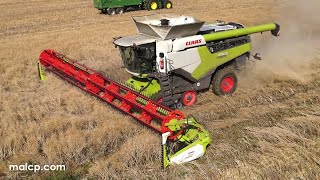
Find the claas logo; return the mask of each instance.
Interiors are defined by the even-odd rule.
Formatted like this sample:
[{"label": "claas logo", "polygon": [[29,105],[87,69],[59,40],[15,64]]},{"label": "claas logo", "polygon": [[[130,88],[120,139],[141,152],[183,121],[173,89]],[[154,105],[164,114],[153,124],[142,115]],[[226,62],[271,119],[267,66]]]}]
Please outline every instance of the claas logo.
[{"label": "claas logo", "polygon": [[186,42],[186,46],[197,45],[195,44],[199,44],[203,41],[200,39],[196,40]]}]

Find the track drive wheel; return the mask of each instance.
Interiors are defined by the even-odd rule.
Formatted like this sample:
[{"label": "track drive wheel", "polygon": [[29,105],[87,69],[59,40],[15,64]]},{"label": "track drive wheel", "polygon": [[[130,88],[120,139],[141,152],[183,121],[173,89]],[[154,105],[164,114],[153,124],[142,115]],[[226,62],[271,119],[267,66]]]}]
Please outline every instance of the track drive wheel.
[{"label": "track drive wheel", "polygon": [[223,95],[230,95],[234,93],[236,89],[237,83],[237,77],[235,73],[235,70],[233,66],[226,66],[225,68],[218,70],[215,74],[213,78],[212,85],[212,89],[215,94],[220,96]]},{"label": "track drive wheel", "polygon": [[181,103],[185,106],[191,106],[196,103],[197,99],[197,95],[196,91],[188,91],[184,92],[181,98]]},{"label": "track drive wheel", "polygon": [[163,8],[170,9],[172,8],[172,2],[167,0],[165,2],[164,0],[163,7]]},{"label": "track drive wheel", "polygon": [[107,13],[108,15],[112,15],[116,14],[115,8],[109,8],[108,10],[107,8]]},{"label": "track drive wheel", "polygon": [[115,11],[116,14],[123,14],[124,12],[124,8],[120,7],[121,8],[117,8]]},{"label": "track drive wheel", "polygon": [[150,0],[148,4],[148,9],[151,10],[157,10],[159,8],[159,4],[158,0]]}]

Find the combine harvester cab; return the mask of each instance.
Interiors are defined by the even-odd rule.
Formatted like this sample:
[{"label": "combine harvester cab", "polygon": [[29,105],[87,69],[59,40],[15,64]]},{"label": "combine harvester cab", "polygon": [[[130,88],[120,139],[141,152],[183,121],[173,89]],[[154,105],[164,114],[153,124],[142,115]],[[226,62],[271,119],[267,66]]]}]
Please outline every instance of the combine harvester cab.
[{"label": "combine harvester cab", "polygon": [[99,9],[102,13],[106,13],[110,15],[119,14],[121,14],[125,12],[125,11],[141,9],[154,10],[166,8],[167,9],[171,9],[172,7],[172,2],[169,0],[93,0],[93,1],[95,8]]},{"label": "combine harvester cab", "polygon": [[247,60],[250,56],[251,44],[250,34],[261,33],[267,31],[271,31],[272,35],[278,36],[280,31],[280,26],[275,23],[266,24],[247,28],[240,24],[231,22],[229,23],[219,22],[211,24],[207,24],[192,17],[188,16],[164,15],[153,15],[149,16],[132,17],[137,29],[138,34],[119,38],[113,42],[119,48],[123,63],[127,72],[131,74],[132,78],[127,81],[127,85],[139,92],[164,105],[174,108],[178,108],[182,106],[192,106],[196,101],[198,91],[208,90],[211,85],[214,94],[221,95],[229,95],[235,92],[237,84],[237,80],[236,71],[244,68]]}]

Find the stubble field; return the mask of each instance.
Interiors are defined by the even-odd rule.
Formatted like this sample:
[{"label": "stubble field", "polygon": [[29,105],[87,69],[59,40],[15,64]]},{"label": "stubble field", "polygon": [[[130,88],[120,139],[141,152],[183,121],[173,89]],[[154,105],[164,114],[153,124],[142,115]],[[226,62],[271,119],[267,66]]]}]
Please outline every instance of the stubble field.
[{"label": "stubble field", "polygon": [[[9,0],[0,3],[0,101],[0,179],[19,178],[61,177],[117,179],[303,179],[319,179],[320,168],[320,14],[317,8],[320,4],[315,0],[311,0],[305,3],[301,0],[237,0],[233,1],[213,0],[175,0],[173,9],[153,12],[149,11],[138,11],[112,17],[100,14],[93,6],[91,0],[28,0],[24,1]],[[239,88],[232,97],[217,97],[210,91],[200,94],[196,106],[180,109],[186,114],[192,114],[210,131],[213,141],[205,156],[194,162],[178,166],[172,166],[165,171],[161,169],[161,157],[160,136],[149,130],[105,104],[57,78],[51,74],[47,74],[47,81],[41,83],[38,79],[36,62],[42,50],[50,48],[67,55],[88,66],[105,74],[118,81],[124,81],[128,76],[122,68],[118,52],[112,44],[112,38],[133,34],[135,30],[130,17],[155,13],[168,13],[190,15],[202,20],[211,22],[218,19],[228,21],[240,22],[248,26],[276,21],[282,26],[281,35],[278,39],[268,33],[253,35],[254,52],[260,52],[263,58],[246,71],[240,74]],[[67,172],[17,172],[9,171],[8,164],[23,164],[27,162],[35,164],[66,164]]]}]

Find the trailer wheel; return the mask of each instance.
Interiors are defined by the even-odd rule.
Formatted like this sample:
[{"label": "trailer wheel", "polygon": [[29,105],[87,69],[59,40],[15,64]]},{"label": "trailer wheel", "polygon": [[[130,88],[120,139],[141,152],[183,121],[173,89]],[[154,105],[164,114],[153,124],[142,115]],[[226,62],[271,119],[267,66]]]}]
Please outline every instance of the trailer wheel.
[{"label": "trailer wheel", "polygon": [[220,96],[223,95],[230,95],[234,93],[236,89],[237,85],[237,77],[233,66],[228,66],[224,68],[217,71],[215,74],[213,78],[212,85],[212,89],[215,94]]},{"label": "trailer wheel", "polygon": [[124,8],[117,8],[115,12],[117,13],[115,14],[123,14],[124,12]]},{"label": "trailer wheel", "polygon": [[197,99],[197,95],[196,91],[188,91],[184,92],[181,98],[181,103],[185,106],[191,106],[196,103]]},{"label": "trailer wheel", "polygon": [[150,0],[148,4],[148,9],[151,10],[155,10],[159,8],[159,4],[157,0]]},{"label": "trailer wheel", "polygon": [[109,8],[107,11],[108,15],[114,15],[116,13],[114,8]]},{"label": "trailer wheel", "polygon": [[167,0],[167,1],[164,2],[163,7],[163,8],[170,9],[172,8],[172,2]]},{"label": "trailer wheel", "polygon": [[102,14],[106,14],[107,13],[107,9],[102,9],[101,12]]}]

